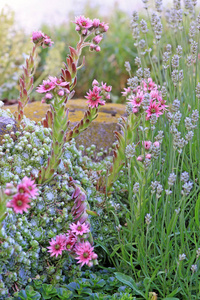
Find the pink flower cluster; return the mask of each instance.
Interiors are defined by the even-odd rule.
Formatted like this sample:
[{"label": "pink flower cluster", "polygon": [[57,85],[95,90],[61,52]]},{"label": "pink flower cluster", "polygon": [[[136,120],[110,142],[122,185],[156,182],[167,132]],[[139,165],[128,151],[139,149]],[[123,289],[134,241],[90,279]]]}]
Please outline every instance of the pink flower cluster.
[{"label": "pink flower cluster", "polygon": [[163,114],[166,109],[167,105],[166,104],[166,100],[163,99],[161,93],[158,89],[157,85],[153,82],[152,78],[148,78],[148,83],[147,85],[145,81],[142,81],[142,84],[137,87],[137,89],[133,90],[129,87],[124,89],[124,92],[122,92],[122,95],[127,97],[127,99],[133,106],[133,113],[137,113],[142,110],[143,110],[143,105],[145,94],[149,94],[150,98],[150,102],[146,111],[146,120],[149,120],[153,114],[157,117],[158,117]]},{"label": "pink flower cluster", "polygon": [[66,250],[67,251],[74,257],[76,258],[81,265],[82,266],[85,264],[91,267],[94,263],[97,264],[97,254],[93,252],[94,248],[87,240],[88,234],[90,232],[89,225],[85,223],[80,224],[79,220],[77,223],[71,223],[70,228],[67,232],[67,234],[59,235],[56,236],[56,239],[51,239],[49,247],[46,248],[50,249],[47,251],[50,252],[52,256],[56,255],[54,256],[62,255],[62,251]]},{"label": "pink flower cluster", "polygon": [[95,36],[92,40],[91,44],[90,45],[90,50],[94,50],[98,52],[101,50],[99,45],[98,45],[102,39],[103,38],[102,33],[107,32],[108,28],[109,28],[108,24],[106,24],[98,19],[94,19],[92,20],[83,16],[80,16],[75,18],[76,30],[78,33],[85,37],[89,36],[93,30],[95,32]]},{"label": "pink flower cluster", "polygon": [[69,88],[69,82],[64,81],[60,78],[49,76],[49,79],[47,80],[43,80],[43,84],[39,86],[36,90],[39,93],[46,93],[44,98],[42,98],[42,103],[48,102],[49,101],[53,99],[55,93],[60,97],[66,96],[70,93]]},{"label": "pink flower cluster", "polygon": [[36,188],[36,184],[34,184],[34,180],[32,180],[29,178],[25,176],[22,180],[17,186],[17,188],[16,188],[11,184],[7,184],[4,193],[8,196],[12,196],[12,199],[8,202],[6,206],[13,209],[15,213],[19,213],[22,214],[23,212],[27,212],[27,209],[31,207],[28,203],[32,202],[31,201],[31,197],[33,200],[38,194],[38,189]]},{"label": "pink flower cluster", "polygon": [[[143,162],[145,158],[146,159],[152,160],[151,159],[151,153],[148,153],[151,151],[152,143],[151,141],[146,141],[142,142],[143,147],[145,151],[145,155],[140,155],[137,157],[137,161]],[[157,141],[153,143],[154,146],[158,148],[160,147],[160,143]]]},{"label": "pink flower cluster", "polygon": [[50,37],[47,36],[47,35],[40,31],[34,31],[32,34],[32,39],[33,43],[37,45],[41,45],[43,48],[50,47],[51,47],[53,43],[50,38]]},{"label": "pink flower cluster", "polygon": [[92,108],[96,107],[96,108],[100,105],[104,105],[105,103],[106,102],[102,99],[106,99],[106,100],[110,99],[110,93],[112,89],[112,87],[111,86],[107,86],[106,83],[101,82],[101,86],[97,80],[93,80],[92,84],[93,88],[93,90],[89,90],[89,92],[87,92],[87,96],[84,97],[89,100],[87,102],[90,108],[91,106]]}]

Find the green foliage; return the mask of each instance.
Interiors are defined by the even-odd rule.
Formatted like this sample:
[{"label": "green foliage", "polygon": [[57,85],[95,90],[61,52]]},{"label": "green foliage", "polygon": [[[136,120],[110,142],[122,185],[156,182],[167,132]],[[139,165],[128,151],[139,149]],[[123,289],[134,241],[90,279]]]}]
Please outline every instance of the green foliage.
[{"label": "green foliage", "polygon": [[16,300],[31,300],[42,299],[40,300],[51,299],[55,300],[62,299],[75,299],[106,300],[113,299],[130,300],[134,300],[133,295],[129,294],[130,290],[126,285],[122,286],[120,282],[114,277],[114,269],[110,269],[103,271],[101,270],[94,273],[91,271],[82,272],[80,277],[73,281],[70,280],[68,284],[64,284],[60,286],[49,284],[45,284],[38,280],[34,280],[32,284],[27,286],[25,289],[17,293],[13,299]]}]

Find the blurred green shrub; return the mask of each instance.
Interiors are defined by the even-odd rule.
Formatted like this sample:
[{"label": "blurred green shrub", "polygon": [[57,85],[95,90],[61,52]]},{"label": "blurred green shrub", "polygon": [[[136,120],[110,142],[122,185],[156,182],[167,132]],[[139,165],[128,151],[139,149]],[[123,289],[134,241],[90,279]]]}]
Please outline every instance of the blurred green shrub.
[{"label": "blurred green shrub", "polygon": [[26,36],[22,30],[17,28],[14,16],[14,12],[7,6],[0,11],[0,64],[0,99],[13,99],[18,97],[18,85],[19,75],[21,71],[22,66],[26,57],[25,53],[28,53],[32,46],[30,38]]}]

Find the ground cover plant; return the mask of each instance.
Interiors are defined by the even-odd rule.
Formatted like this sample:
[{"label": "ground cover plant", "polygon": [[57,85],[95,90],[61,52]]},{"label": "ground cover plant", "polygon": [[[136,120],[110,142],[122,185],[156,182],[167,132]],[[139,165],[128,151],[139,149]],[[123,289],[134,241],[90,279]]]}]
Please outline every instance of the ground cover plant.
[{"label": "ground cover plant", "polygon": [[[88,127],[97,116],[99,105],[104,105],[106,100],[110,98],[111,86],[94,79],[91,88],[85,97],[89,106],[83,118],[72,130],[68,130],[69,122],[67,118],[68,112],[66,106],[67,100],[73,96],[77,78],[77,72],[82,66],[79,61],[83,46],[88,46],[92,52],[100,52],[99,44],[108,28],[107,24],[96,19],[90,19],[83,16],[77,17],[74,22],[80,39],[75,48],[70,47],[70,53],[59,77],[50,76],[37,88],[37,92],[43,95],[42,102],[50,103],[50,108],[42,122],[37,124],[24,116],[24,107],[28,102],[33,86],[33,74],[37,48],[52,46],[52,40],[41,32],[34,32],[32,38],[34,47],[26,62],[20,82],[20,94],[17,111],[15,115],[16,126],[10,134],[4,135],[3,143],[0,147],[1,169],[0,219],[1,223],[0,240],[0,290],[2,299],[131,299],[164,300],[200,299],[199,277],[200,235],[200,205],[199,186],[200,182],[199,149],[200,145],[199,118],[200,85],[199,72],[199,49],[200,15],[195,9],[196,1],[186,1],[184,7],[176,0],[170,10],[166,10],[164,20],[161,1],[156,1],[156,12],[149,10],[148,1],[144,0],[145,10],[149,19],[149,25],[134,12],[131,25],[134,43],[139,55],[135,58],[136,71],[132,70],[129,61],[124,62],[129,76],[127,86],[122,93],[127,100],[126,115],[120,118],[119,123],[121,130],[115,133],[116,141],[112,155],[104,157],[104,151],[94,154],[95,146],[91,145],[86,149],[87,156],[83,155],[83,147],[77,149],[73,138]],[[111,266],[116,269],[109,269],[103,273],[96,265],[105,268]],[[1,116],[12,117],[7,111],[1,110]],[[166,29],[170,32],[169,39],[164,33]],[[149,34],[153,41],[148,42]],[[12,130],[12,126],[8,125],[8,130]],[[86,271],[91,267],[93,271]]]}]

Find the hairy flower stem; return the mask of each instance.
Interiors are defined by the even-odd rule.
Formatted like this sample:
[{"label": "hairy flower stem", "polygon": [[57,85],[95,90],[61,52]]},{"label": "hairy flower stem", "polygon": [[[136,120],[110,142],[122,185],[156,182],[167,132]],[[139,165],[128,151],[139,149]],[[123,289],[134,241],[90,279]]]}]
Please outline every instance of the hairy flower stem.
[{"label": "hairy flower stem", "polygon": [[61,80],[68,83],[67,87],[70,92],[68,96],[58,97],[55,92],[55,98],[46,114],[45,118],[43,121],[43,126],[52,128],[52,144],[51,146],[52,150],[49,158],[46,167],[42,167],[39,173],[38,182],[39,184],[43,184],[49,182],[53,177],[60,163],[62,154],[64,150],[64,144],[68,142],[77,136],[86,129],[97,116],[98,108],[90,108],[86,111],[82,120],[71,130],[67,132],[70,123],[68,120],[68,110],[66,107],[67,100],[74,95],[74,88],[76,84],[77,80],[77,70],[81,68],[81,66],[77,67],[78,63],[81,53],[83,47],[87,46],[87,43],[84,43],[85,38],[81,37],[76,49],[69,46],[70,54],[67,58],[67,64],[65,64],[65,69],[61,69],[62,73]]},{"label": "hairy flower stem", "polygon": [[38,45],[34,45],[30,55],[29,58],[26,59],[26,64],[23,68],[23,73],[20,79],[20,93],[18,102],[18,106],[17,110],[14,115],[16,120],[18,124],[20,124],[23,118],[24,112],[24,108],[27,104],[30,98],[29,97],[30,94],[33,89],[33,75],[35,70],[34,66],[34,62],[36,58],[37,54],[36,53],[36,49]]}]

